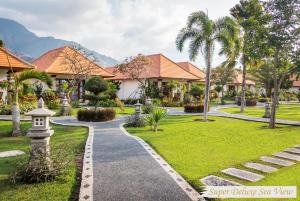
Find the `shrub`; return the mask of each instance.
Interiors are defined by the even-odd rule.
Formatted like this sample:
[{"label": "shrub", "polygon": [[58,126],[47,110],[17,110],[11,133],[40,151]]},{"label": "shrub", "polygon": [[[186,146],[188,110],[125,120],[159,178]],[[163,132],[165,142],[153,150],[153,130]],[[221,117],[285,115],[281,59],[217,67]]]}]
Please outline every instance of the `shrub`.
[{"label": "shrub", "polygon": [[49,100],[53,100],[58,98],[54,91],[47,89],[49,90],[45,90],[42,94],[42,97],[45,102]]},{"label": "shrub", "polygon": [[107,109],[89,110],[85,109],[83,110],[79,110],[77,114],[77,119],[80,121],[96,122],[100,122],[107,121],[111,120],[115,118],[116,114],[115,110],[111,109]]},{"label": "shrub", "polygon": [[130,98],[126,99],[122,102],[124,102],[124,104],[129,105],[133,105],[137,103],[139,100],[140,103],[144,103],[143,102],[141,99],[137,99]]},{"label": "shrub", "polygon": [[147,120],[152,129],[152,131],[153,131],[157,132],[160,121],[166,117],[167,115],[167,111],[166,109],[158,108],[154,108],[152,112],[151,112],[147,118]]},{"label": "shrub", "polygon": [[22,160],[18,161],[17,168],[15,172],[10,175],[10,179],[11,183],[15,184],[18,182],[27,183],[31,184],[32,183],[37,183],[53,181],[56,177],[62,174],[66,169],[71,160],[69,153],[66,150],[66,145],[63,145],[65,146],[59,148],[54,152],[52,152],[51,157],[51,162],[49,166],[49,160],[46,159],[42,157],[38,158],[36,158],[34,163],[30,162],[30,158],[26,160]]},{"label": "shrub", "polygon": [[189,105],[185,105],[184,108],[184,112],[189,113],[203,113],[204,111],[204,105],[199,105],[187,104]]},{"label": "shrub", "polygon": [[31,94],[26,94],[28,95],[24,95],[20,97],[19,98],[19,99],[21,103],[24,102],[36,102],[37,101],[37,97],[36,96]]},{"label": "shrub", "polygon": [[104,107],[116,107],[117,105],[116,101],[111,99],[108,99],[104,100],[98,102],[99,106]]},{"label": "shrub", "polygon": [[146,105],[142,107],[143,113],[148,114],[150,114],[153,110],[154,109],[153,105]]},{"label": "shrub", "polygon": [[270,99],[265,97],[260,97],[258,100],[258,102],[262,103],[269,102],[270,102]]},{"label": "shrub", "polygon": [[34,102],[21,102],[19,105],[20,109],[20,113],[23,114],[28,112],[36,108],[37,108],[37,103],[36,101]]},{"label": "shrub", "polygon": [[5,104],[1,104],[0,107],[0,115],[11,115],[12,114],[11,107],[10,105]]},{"label": "shrub", "polygon": [[54,110],[52,109],[57,109],[61,106],[60,105],[61,100],[57,98],[58,99],[49,100],[45,101],[46,105],[48,108],[49,109]]},{"label": "shrub", "polygon": [[[246,106],[256,106],[257,104],[257,100],[255,99],[246,99]],[[239,97],[237,104],[239,106],[241,106],[241,101]]]},{"label": "shrub", "polygon": [[73,108],[79,108],[80,106],[80,101],[79,100],[75,100],[71,102],[72,109]]},{"label": "shrub", "polygon": [[144,117],[140,115],[133,114],[133,115],[127,117],[126,122],[126,127],[145,127],[146,125],[146,121]]}]

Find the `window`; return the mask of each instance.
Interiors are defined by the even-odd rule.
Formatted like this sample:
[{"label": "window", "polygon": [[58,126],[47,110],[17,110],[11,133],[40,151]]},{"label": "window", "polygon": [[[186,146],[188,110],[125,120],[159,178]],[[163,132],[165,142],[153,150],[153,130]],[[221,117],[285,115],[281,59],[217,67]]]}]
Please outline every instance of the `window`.
[{"label": "window", "polygon": [[34,118],[34,125],[37,126],[44,126],[44,119],[42,118]]}]

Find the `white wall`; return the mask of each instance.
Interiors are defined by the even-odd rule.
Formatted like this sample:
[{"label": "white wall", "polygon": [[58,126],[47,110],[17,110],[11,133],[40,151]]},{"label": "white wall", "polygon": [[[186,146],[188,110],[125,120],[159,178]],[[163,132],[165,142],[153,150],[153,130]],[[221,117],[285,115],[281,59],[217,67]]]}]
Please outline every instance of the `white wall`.
[{"label": "white wall", "polygon": [[120,89],[117,94],[120,99],[125,100],[123,99],[134,98],[139,98],[140,96],[139,92],[138,94],[139,86],[139,82],[134,80],[124,80],[122,81],[121,82]]},{"label": "white wall", "polygon": [[[7,74],[6,74],[9,69],[7,68],[0,68],[0,81],[6,80],[7,78]],[[0,89],[3,93],[4,92],[2,97],[0,97],[0,99],[4,100],[5,95],[6,97],[7,91],[6,90]]]}]

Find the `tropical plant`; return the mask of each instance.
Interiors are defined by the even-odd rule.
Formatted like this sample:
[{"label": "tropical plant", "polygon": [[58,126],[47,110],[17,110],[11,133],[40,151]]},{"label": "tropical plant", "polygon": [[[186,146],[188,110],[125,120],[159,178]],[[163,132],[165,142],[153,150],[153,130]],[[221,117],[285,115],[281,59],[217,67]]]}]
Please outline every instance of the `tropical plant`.
[{"label": "tropical plant", "polygon": [[[240,111],[244,112],[245,105],[246,81],[246,77],[247,67],[257,65],[264,54],[261,48],[259,52],[258,47],[265,47],[265,38],[267,30],[263,28],[265,24],[269,21],[269,17],[265,13],[262,5],[259,0],[240,0],[239,4],[237,4],[232,8],[230,10],[231,15],[235,18],[236,22],[239,26],[239,35],[230,35],[236,37],[230,38],[229,36],[229,44],[224,43],[222,44],[229,47],[224,49],[226,54],[230,58],[228,63],[236,63],[236,59],[240,58],[243,70],[242,71],[242,83],[241,106]],[[226,37],[224,38],[226,42]]]},{"label": "tropical plant", "polygon": [[97,109],[99,102],[109,98],[110,97],[106,94],[105,93],[109,88],[108,82],[104,80],[104,79],[97,76],[98,77],[93,77],[89,79],[86,83],[84,87],[86,91],[90,92],[90,94],[86,94],[85,97],[88,101],[89,99],[95,107],[95,111]]},{"label": "tropical plant", "polygon": [[162,108],[156,108],[158,107],[154,108],[153,109],[149,115],[148,114],[147,120],[152,129],[152,131],[157,132],[158,130],[159,125],[160,121],[166,117],[167,115],[167,110]]},{"label": "tropical plant", "polygon": [[279,93],[281,87],[284,80],[294,74],[300,73],[300,57],[299,59],[300,49],[299,43],[300,37],[300,0],[269,0],[265,5],[265,9],[267,13],[271,16],[272,21],[268,25],[268,31],[267,35],[268,47],[270,50],[270,57],[272,66],[271,70],[272,74],[272,79],[274,83],[274,87],[272,99],[271,114],[269,128],[275,128],[276,112]]},{"label": "tropical plant", "polygon": [[189,93],[192,97],[193,96],[194,99],[196,99],[196,101],[200,100],[200,103],[204,94],[204,90],[203,86],[197,84],[193,84],[191,87],[191,89]]},{"label": "tropical plant", "polygon": [[47,73],[34,70],[28,70],[18,73],[13,73],[13,93],[12,110],[12,114],[13,130],[12,134],[13,136],[17,136],[21,134],[20,125],[20,117],[19,98],[19,93],[20,89],[25,81],[27,81],[31,79],[35,79],[45,83],[46,84],[51,88],[52,86],[52,80],[50,76]]},{"label": "tropical plant", "polygon": [[213,55],[216,41],[220,41],[220,35],[223,30],[228,30],[228,33],[233,32],[236,28],[234,25],[233,20],[229,17],[222,18],[216,21],[211,20],[206,13],[202,11],[198,11],[191,14],[188,19],[186,27],[180,30],[176,40],[176,45],[178,50],[181,51],[183,50],[184,44],[187,40],[190,40],[189,55],[190,59],[194,61],[200,50],[203,55],[205,59],[206,65],[205,93],[204,110],[204,121],[206,121],[208,116],[207,111],[208,113],[209,100],[210,82],[212,59]]},{"label": "tropical plant", "polygon": [[174,90],[178,87],[180,86],[178,81],[174,80],[172,80],[167,83],[167,87],[169,91],[169,98],[171,102],[172,100],[172,99],[174,96]]}]

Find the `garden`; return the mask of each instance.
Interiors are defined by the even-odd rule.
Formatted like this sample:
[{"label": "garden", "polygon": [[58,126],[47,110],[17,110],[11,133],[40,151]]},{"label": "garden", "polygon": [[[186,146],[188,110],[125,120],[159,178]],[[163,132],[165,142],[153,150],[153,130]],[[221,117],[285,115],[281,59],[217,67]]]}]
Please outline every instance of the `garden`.
[{"label": "garden", "polygon": [[[251,122],[226,118],[214,117],[208,117],[214,121],[206,123],[197,121],[200,117],[184,116],[169,116],[161,121],[160,128],[158,132],[154,135],[149,126],[139,128],[133,127],[126,127],[127,131],[134,135],[140,137],[148,143],[177,171],[191,184],[197,189],[201,191],[203,184],[198,180],[204,177],[212,174],[226,178],[230,177],[220,172],[223,168],[236,167],[247,170],[242,164],[250,161],[257,162],[261,156],[269,155],[300,143],[299,133],[300,129],[299,127],[280,125],[276,130],[268,129],[268,125],[264,123]],[[294,176],[300,173],[300,164],[290,167],[284,167],[277,172],[270,174],[263,174],[267,177],[259,182],[252,183],[237,179],[229,178],[241,184],[250,185],[263,185],[276,186],[281,185],[285,186],[290,185],[297,185],[299,191],[299,179]]]}]

